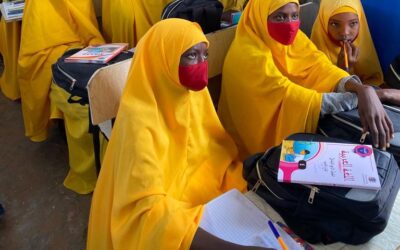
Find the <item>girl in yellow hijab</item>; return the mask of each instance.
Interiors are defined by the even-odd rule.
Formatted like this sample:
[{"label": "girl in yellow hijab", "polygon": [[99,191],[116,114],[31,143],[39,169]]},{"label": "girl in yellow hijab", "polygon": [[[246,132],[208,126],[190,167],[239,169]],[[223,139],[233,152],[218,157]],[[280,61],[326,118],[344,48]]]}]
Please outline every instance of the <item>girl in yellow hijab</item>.
[{"label": "girl in yellow hijab", "polygon": [[[376,145],[385,148],[391,134],[391,124],[373,88],[364,87],[344,71],[332,64],[326,56],[316,48],[303,32],[298,31],[299,23],[299,10],[298,1],[290,0],[250,0],[239,22],[235,37],[225,59],[220,100],[219,99],[218,113],[224,126],[238,144],[241,157],[244,158],[251,154],[262,151],[269,147],[279,144],[284,138],[293,133],[300,132],[315,132],[320,114],[326,114],[355,108],[358,104],[363,123],[364,129],[373,132]],[[322,94],[335,91],[341,92],[352,91],[358,94],[346,93]],[[367,118],[369,114],[376,116],[376,120]]]},{"label": "girl in yellow hijab", "polygon": [[1,18],[0,23],[0,53],[3,57],[4,66],[4,70],[0,78],[0,88],[3,94],[8,98],[12,100],[16,100],[20,98],[20,93],[18,81],[17,76],[17,64],[19,48],[20,44],[21,26],[21,21],[15,21],[8,23],[5,22],[4,18]]},{"label": "girl in yellow hijab", "polygon": [[25,127],[25,135],[29,137],[32,141],[42,141],[47,138],[49,122],[50,118],[60,118],[60,114],[56,112],[54,107],[51,107],[49,97],[50,85],[52,80],[51,65],[68,49],[72,47],[82,47],[91,44],[97,44],[104,43],[101,35],[98,30],[93,5],[91,0],[60,0],[56,1],[44,0],[39,1],[27,0],[25,4],[24,14],[22,26],[21,43],[18,61],[18,72],[20,84],[22,109]]},{"label": "girl in yellow hijab", "polygon": [[[161,15],[163,10],[167,4],[174,0],[102,0],[102,21],[103,33],[106,40],[111,42],[128,42],[131,47],[135,47],[140,38],[145,34],[150,27],[161,19]],[[239,9],[244,4],[244,0],[221,0],[220,2],[224,5],[225,9],[234,8]]]},{"label": "girl in yellow hijab", "polygon": [[349,69],[350,73],[357,75],[363,83],[378,85],[383,84],[383,75],[379,61],[369,30],[366,18],[360,0],[322,0],[320,6],[318,15],[312,30],[311,39],[320,50],[325,53],[332,62],[345,70],[344,53],[343,49],[345,46],[347,55]]},{"label": "girl in yellow hijab", "polygon": [[[198,229],[205,203],[233,187],[244,191],[245,183],[241,176],[242,164],[237,161],[237,150],[232,140],[220,124],[207,89],[207,63],[206,59],[208,42],[198,25],[185,20],[171,18],[155,24],[140,41],[137,47],[110,140],[94,193],[90,215],[87,248],[99,250],[104,249],[187,249],[206,233]],[[220,241],[215,238],[214,243]]]}]

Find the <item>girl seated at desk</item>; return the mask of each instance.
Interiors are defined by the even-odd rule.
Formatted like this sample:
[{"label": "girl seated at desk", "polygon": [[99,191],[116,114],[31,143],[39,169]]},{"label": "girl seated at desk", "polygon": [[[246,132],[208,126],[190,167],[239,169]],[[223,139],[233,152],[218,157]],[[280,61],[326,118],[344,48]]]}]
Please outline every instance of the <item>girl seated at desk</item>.
[{"label": "girl seated at desk", "polygon": [[[358,76],[363,83],[378,86],[383,86],[383,75],[378,57],[370,34],[366,18],[360,0],[322,0],[320,4],[319,12],[312,31],[311,39],[320,50],[325,53],[332,63],[343,69],[347,69],[350,73]],[[393,89],[378,89],[377,94],[382,102],[387,102],[400,105],[400,91]]]},{"label": "girl seated at desk", "polygon": [[218,108],[218,113],[225,128],[233,137],[239,147],[240,155],[243,159],[254,153],[261,152],[272,146],[280,144],[288,135],[299,132],[316,132],[319,116],[352,109],[358,107],[364,130],[371,132],[375,146],[386,148],[393,133],[393,127],[374,89],[370,86],[366,86],[343,70],[334,65],[299,29],[299,5],[297,0],[250,0],[243,13],[238,25],[235,36],[224,62],[221,93]]},{"label": "girl seated at desk", "polygon": [[208,82],[207,46],[208,42],[198,25],[182,19],[166,19],[155,24],[140,41],[137,47],[122,97],[118,113],[94,193],[90,214],[87,248],[92,249],[199,249],[206,249],[211,246],[223,249],[241,249],[245,247],[220,240],[199,228],[205,203],[234,187],[245,192],[246,183],[242,178],[242,163],[237,160],[237,150],[233,141],[223,128],[219,121],[206,86]]}]

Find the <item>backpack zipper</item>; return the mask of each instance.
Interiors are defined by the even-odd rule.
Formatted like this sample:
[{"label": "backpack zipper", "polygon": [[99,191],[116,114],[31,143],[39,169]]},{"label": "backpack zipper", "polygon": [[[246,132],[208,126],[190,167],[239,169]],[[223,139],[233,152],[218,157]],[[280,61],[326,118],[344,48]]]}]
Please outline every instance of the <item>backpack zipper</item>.
[{"label": "backpack zipper", "polygon": [[362,134],[359,141],[362,145],[365,141],[366,136],[370,133],[368,132],[362,133],[363,131],[364,130],[360,127],[352,123],[341,118],[334,114],[332,114],[332,117],[337,120],[361,132]]},{"label": "backpack zipper", "polygon": [[161,19],[165,19],[168,18],[172,11],[176,9],[183,1],[184,0],[176,0],[175,2],[171,2],[167,8],[172,8],[169,11],[167,10],[163,13]]},{"label": "backpack zipper", "polygon": [[60,72],[68,78],[71,82],[70,88],[69,86],[70,91],[72,91],[75,85],[77,80],[72,77],[72,76],[67,73],[57,64],[56,65],[57,67]]},{"label": "backpack zipper", "polygon": [[392,72],[397,79],[399,81],[400,81],[400,77],[395,70],[392,65],[391,63],[390,65],[389,65]]},{"label": "backpack zipper", "polygon": [[308,198],[308,202],[309,204],[313,204],[316,193],[319,193],[320,189],[317,187],[309,185],[302,185],[310,189],[311,190]]},{"label": "backpack zipper", "polygon": [[[256,192],[260,186],[261,185],[268,189],[269,192],[273,195],[280,200],[284,200],[283,198],[279,196],[271,190],[268,186],[262,179],[260,170],[259,165],[259,161],[257,161],[256,166],[256,167],[258,178],[257,182],[251,190],[251,191]],[[317,187],[311,185],[299,184],[310,189],[310,193],[308,198],[308,202],[309,204],[313,204],[314,200],[316,194],[320,192],[320,189]]]},{"label": "backpack zipper", "polygon": [[383,106],[389,110],[394,111],[392,112],[400,113],[400,109],[396,108],[395,107],[383,104]]},{"label": "backpack zipper", "polygon": [[[261,185],[268,189],[270,193],[274,195],[277,199],[281,200],[285,200],[279,196],[272,191],[268,186],[262,179],[259,164],[259,159],[256,164],[256,168],[258,179],[257,183],[255,185],[252,190],[253,192],[257,191],[257,190],[259,187]],[[262,156],[265,156],[269,151],[268,149],[267,152]],[[262,158],[261,156],[260,160]]]}]

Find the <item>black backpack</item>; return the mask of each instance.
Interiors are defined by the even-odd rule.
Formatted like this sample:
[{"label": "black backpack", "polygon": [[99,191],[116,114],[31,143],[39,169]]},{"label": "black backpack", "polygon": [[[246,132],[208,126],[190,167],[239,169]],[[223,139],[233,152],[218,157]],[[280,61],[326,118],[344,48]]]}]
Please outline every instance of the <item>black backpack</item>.
[{"label": "black backpack", "polygon": [[99,69],[106,66],[122,61],[132,58],[133,52],[128,51],[124,51],[119,54],[106,64],[94,63],[76,63],[64,62],[65,58],[71,56],[83,48],[79,48],[77,49],[72,49],[67,51],[58,59],[56,63],[52,65],[52,70],[53,82],[71,94],[68,100],[69,103],[78,103],[84,105],[89,103],[88,99],[87,86],[88,82],[94,73]]},{"label": "black backpack", "polygon": [[[358,109],[353,109],[355,110],[346,111],[335,114],[327,115],[319,120],[318,129],[318,133],[330,137],[343,139],[349,141],[353,143],[361,143],[372,144],[371,138],[368,134],[365,138],[362,138],[363,131],[358,111]],[[392,122],[394,130],[394,139],[391,140],[390,147],[386,149],[394,155],[395,159],[400,163],[400,107],[392,105],[387,105],[383,104],[384,108],[389,117]]]},{"label": "black backpack", "polygon": [[[340,241],[349,244],[363,244],[385,229],[400,185],[400,175],[398,165],[390,153],[373,149],[382,188],[378,191],[362,189],[322,186],[316,186],[277,182],[277,176],[281,147],[277,145],[266,152],[254,155],[244,161],[243,177],[248,181],[248,189],[252,189],[277,211],[291,229],[303,239],[311,243],[321,243],[328,244]],[[345,141],[314,134],[295,134],[287,138],[292,140],[313,141],[342,142]]]},{"label": "black backpack", "polygon": [[[65,58],[71,56],[83,48],[67,50],[52,66],[53,83],[59,86],[69,93],[71,93],[67,101],[72,104],[88,105],[89,103],[87,88],[87,84],[95,72],[99,69],[115,63],[129,59],[133,57],[133,52],[129,51],[123,51],[107,63],[103,64],[99,63],[77,63],[65,62]],[[100,147],[99,134],[100,132],[98,126],[93,125],[90,118],[90,108],[88,115],[89,123],[89,133],[93,133],[93,139],[95,158],[95,162],[98,174],[100,170]]]},{"label": "black backpack", "polygon": [[164,9],[162,13],[161,19],[174,18],[180,18],[188,20],[199,23],[204,33],[209,33],[220,29],[222,12],[223,12],[223,5],[217,0],[175,0],[168,4]]},{"label": "black backpack", "polygon": [[385,74],[384,78],[387,85],[393,88],[400,89],[400,56],[399,54],[389,66],[389,68]]}]

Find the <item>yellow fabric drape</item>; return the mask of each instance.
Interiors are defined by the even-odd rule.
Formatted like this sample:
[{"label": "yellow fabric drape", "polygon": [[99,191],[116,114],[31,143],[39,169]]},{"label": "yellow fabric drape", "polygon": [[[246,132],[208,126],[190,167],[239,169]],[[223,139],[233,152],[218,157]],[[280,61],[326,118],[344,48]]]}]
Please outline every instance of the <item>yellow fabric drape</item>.
[{"label": "yellow fabric drape", "polygon": [[198,26],[193,23],[180,19],[166,19],[153,26],[138,44],[113,130],[93,197],[88,230],[88,249],[188,249],[201,219],[204,203],[232,188],[244,191],[245,183],[241,176],[242,164],[237,160],[237,150],[233,141],[225,131],[219,121],[207,89],[197,92],[189,91],[179,83],[178,69],[181,54],[196,44],[207,41]]},{"label": "yellow fabric drape", "polygon": [[239,22],[235,37],[225,59],[222,77],[221,95],[218,107],[218,113],[225,128],[231,133],[239,147],[240,154],[242,159],[251,154],[262,151],[269,147],[279,144],[287,136],[296,132],[315,132],[319,116],[323,92],[329,92],[333,90],[340,79],[349,74],[333,65],[323,53],[318,50],[303,32],[299,31],[292,45],[286,46],[272,39],[267,30],[267,17],[274,11],[290,2],[298,2],[287,0],[250,0]]},{"label": "yellow fabric drape", "polygon": [[[88,105],[83,106],[78,103],[68,103],[68,99],[70,94],[60,87],[51,83],[50,100],[55,106],[62,111],[68,147],[69,161],[70,168],[67,176],[64,181],[64,186],[80,194],[87,194],[93,191],[96,183],[97,177],[94,152],[93,139],[93,135],[89,133],[89,115]],[[102,150],[106,147],[106,140],[102,135],[100,138],[100,146]]]},{"label": "yellow fabric drape", "polygon": [[353,41],[354,45],[360,48],[360,52],[359,57],[351,72],[350,73],[358,75],[363,82],[368,84],[379,85],[383,83],[383,75],[379,60],[372,40],[366,18],[360,0],[322,0],[320,4],[319,12],[312,30],[311,39],[319,49],[325,53],[332,62],[333,64],[337,65],[338,55],[341,48],[332,42],[328,34],[328,26],[329,18],[334,14],[336,10],[344,6],[350,7],[356,11],[359,19],[359,32],[358,37]]},{"label": "yellow fabric drape", "polygon": [[21,43],[18,61],[18,72],[20,83],[22,109],[25,127],[25,135],[29,137],[33,141],[41,141],[47,139],[47,130],[49,119],[60,117],[50,105],[49,95],[51,80],[51,66],[69,47],[82,47],[91,44],[99,44],[104,43],[101,35],[98,30],[92,0],[62,0],[56,1],[44,0],[38,1],[26,0],[21,35]]},{"label": "yellow fabric drape", "polygon": [[102,16],[103,32],[107,40],[111,42],[128,42],[131,47],[135,47],[140,38],[144,35],[149,28],[161,19],[161,14],[163,9],[171,0],[102,0]]},{"label": "yellow fabric drape", "polygon": [[[102,21],[103,33],[107,41],[112,42],[127,42],[131,47],[135,47],[140,38],[144,35],[149,28],[161,19],[161,15],[164,8],[167,4],[174,0],[102,0]],[[236,9],[240,9],[243,4],[244,0],[221,0],[220,2],[224,4],[225,9],[235,8]]]},{"label": "yellow fabric drape", "polygon": [[6,23],[2,17],[0,23],[0,53],[3,57],[4,67],[3,73],[0,78],[0,88],[4,95],[11,100],[15,100],[20,98],[20,92],[17,75],[17,63],[20,43],[21,27],[21,22],[14,22]]}]

